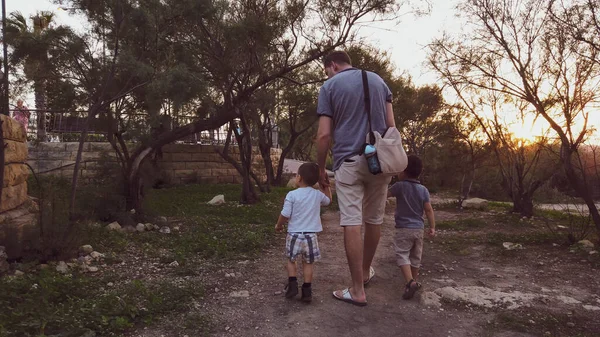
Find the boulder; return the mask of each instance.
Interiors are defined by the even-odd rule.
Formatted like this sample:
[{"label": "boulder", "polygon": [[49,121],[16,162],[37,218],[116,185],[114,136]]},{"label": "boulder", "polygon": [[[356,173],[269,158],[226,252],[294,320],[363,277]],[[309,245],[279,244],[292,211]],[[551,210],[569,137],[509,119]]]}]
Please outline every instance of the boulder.
[{"label": "boulder", "polygon": [[137,232],[136,228],[134,226],[130,226],[128,225],[123,227],[123,231],[127,233],[133,233]]},{"label": "boulder", "polygon": [[484,199],[478,198],[471,198],[469,199],[464,199],[461,206],[464,208],[469,209],[477,209],[482,210],[486,209],[488,205],[488,201]]},{"label": "boulder", "polygon": [[106,229],[111,231],[115,231],[122,232],[123,230],[121,226],[118,222],[114,222],[106,226]]},{"label": "boulder", "polygon": [[225,200],[224,195],[218,195],[213,198],[213,199],[208,202],[209,205],[220,205],[225,203]]},{"label": "boulder", "polygon": [[138,223],[136,227],[136,229],[138,232],[142,232],[146,231],[146,226],[144,224],[140,223]]},{"label": "boulder", "polygon": [[90,245],[84,245],[80,247],[79,251],[85,255],[87,255],[93,252],[94,250],[92,246]]},{"label": "boulder", "polygon": [[155,230],[155,226],[154,225],[150,223],[146,223],[145,225],[144,223],[145,229],[146,231],[150,231]]},{"label": "boulder", "polygon": [[95,251],[90,254],[90,257],[95,260],[99,260],[105,257],[105,255],[96,251]]},{"label": "boulder", "polygon": [[159,232],[165,234],[170,234],[171,232],[170,228],[166,226],[165,226],[161,228],[160,228]]},{"label": "boulder", "polygon": [[56,267],[56,271],[63,274],[68,272],[69,271],[69,267],[68,266],[64,261],[60,261]]},{"label": "boulder", "polygon": [[588,240],[582,240],[577,243],[577,244],[579,247],[580,248],[587,251],[591,251],[594,250],[595,245],[590,241]]}]

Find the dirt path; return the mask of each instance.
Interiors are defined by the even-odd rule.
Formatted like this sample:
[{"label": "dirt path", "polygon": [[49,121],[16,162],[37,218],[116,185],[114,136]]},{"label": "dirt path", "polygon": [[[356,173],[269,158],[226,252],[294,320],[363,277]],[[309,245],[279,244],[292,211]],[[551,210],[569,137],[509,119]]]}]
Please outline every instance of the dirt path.
[{"label": "dirt path", "polygon": [[[429,308],[419,303],[418,298],[411,301],[401,301],[402,278],[399,270],[396,266],[392,247],[393,219],[391,215],[386,216],[379,250],[374,263],[376,277],[367,290],[369,306],[361,308],[334,300],[330,292],[349,284],[349,275],[343,245],[343,233],[339,225],[339,213],[326,213],[323,218],[324,232],[319,236],[323,258],[316,266],[313,284],[313,303],[307,305],[296,300],[286,300],[280,293],[287,278],[281,253],[284,245],[284,238],[279,239],[279,244],[257,261],[243,266],[241,273],[246,276],[231,291],[249,291],[249,298],[234,298],[220,292],[211,294],[215,304],[210,309],[221,318],[216,327],[216,336],[298,336],[305,333],[315,336],[397,336],[401,334],[408,336],[482,336],[483,328],[480,323],[486,319],[486,314],[475,312],[462,312],[437,308]],[[431,260],[426,257],[425,264],[429,265]],[[427,284],[427,275],[422,280]]]}]

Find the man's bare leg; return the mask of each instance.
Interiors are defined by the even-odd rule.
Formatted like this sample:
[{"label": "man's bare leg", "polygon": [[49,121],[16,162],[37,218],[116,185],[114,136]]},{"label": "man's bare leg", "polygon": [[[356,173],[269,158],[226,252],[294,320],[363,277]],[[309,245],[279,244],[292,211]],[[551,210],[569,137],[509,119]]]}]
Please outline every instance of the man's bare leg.
[{"label": "man's bare leg", "polygon": [[365,224],[364,244],[363,259],[363,283],[368,279],[371,265],[373,260],[380,240],[381,230],[381,226],[379,225]]},{"label": "man's bare leg", "polygon": [[361,226],[346,226],[344,229],[344,236],[345,248],[349,267],[352,279],[352,286],[350,289],[350,294],[353,300],[359,302],[366,302],[366,296],[364,291],[362,266],[363,262],[363,243],[361,235]]}]

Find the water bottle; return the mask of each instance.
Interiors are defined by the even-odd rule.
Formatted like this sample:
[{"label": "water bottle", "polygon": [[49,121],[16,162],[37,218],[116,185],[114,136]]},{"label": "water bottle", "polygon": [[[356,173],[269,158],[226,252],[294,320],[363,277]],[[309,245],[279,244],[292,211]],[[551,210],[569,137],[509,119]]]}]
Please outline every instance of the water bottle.
[{"label": "water bottle", "polygon": [[381,173],[381,169],[377,155],[376,147],[370,144],[365,145],[364,153],[365,157],[366,157],[369,170],[369,172],[375,175]]}]

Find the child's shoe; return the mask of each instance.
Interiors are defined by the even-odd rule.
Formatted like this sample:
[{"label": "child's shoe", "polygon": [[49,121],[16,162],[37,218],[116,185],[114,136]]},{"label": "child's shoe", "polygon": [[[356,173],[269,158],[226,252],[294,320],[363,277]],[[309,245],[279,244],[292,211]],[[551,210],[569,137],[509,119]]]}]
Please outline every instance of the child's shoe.
[{"label": "child's shoe", "polygon": [[298,293],[298,282],[296,281],[289,281],[288,284],[285,289],[286,290],[285,297],[287,298],[291,298],[295,297]]},{"label": "child's shoe", "polygon": [[312,287],[302,287],[302,295],[301,300],[308,303],[312,301]]},{"label": "child's shoe", "polygon": [[412,299],[415,293],[422,287],[420,283],[417,282],[413,279],[408,282],[405,287],[405,290],[403,295],[403,299],[407,300]]}]

